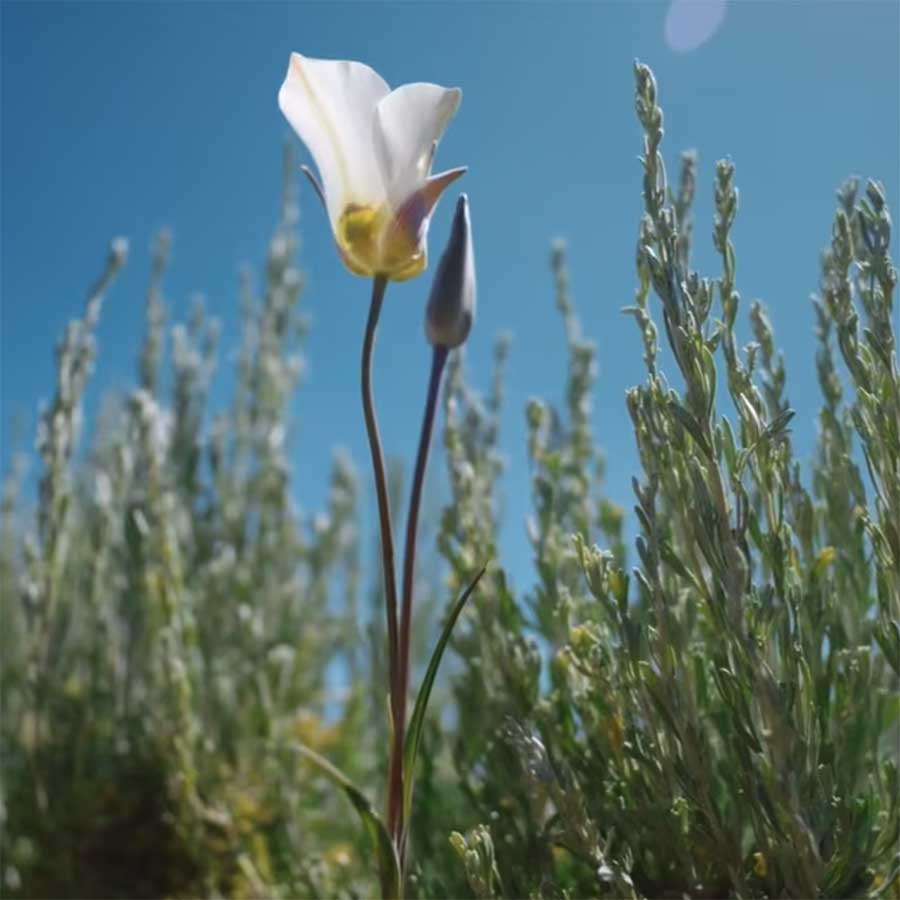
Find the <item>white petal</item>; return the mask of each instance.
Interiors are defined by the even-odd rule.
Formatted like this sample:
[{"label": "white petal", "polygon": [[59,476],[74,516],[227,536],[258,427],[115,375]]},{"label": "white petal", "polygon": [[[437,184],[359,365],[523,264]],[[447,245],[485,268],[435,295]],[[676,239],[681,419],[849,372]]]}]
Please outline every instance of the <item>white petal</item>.
[{"label": "white petal", "polygon": [[424,240],[431,215],[441,196],[448,186],[467,172],[467,167],[459,167],[438,174],[428,176],[422,185],[409,194],[404,201],[397,206],[395,215],[394,226],[403,229],[413,239],[420,242]]},{"label": "white petal", "polygon": [[389,86],[373,69],[359,62],[311,59],[292,52],[286,77],[278,96],[280,109],[308,148],[318,168],[332,225],[336,223],[348,203],[380,205],[386,196],[373,142],[373,125],[377,104],[391,92]]},{"label": "white petal", "polygon": [[374,141],[389,199],[396,210],[414,191],[423,187],[430,171],[435,148],[461,101],[462,92],[457,88],[448,89],[434,84],[416,83],[401,86],[390,93],[379,102],[376,112]]}]

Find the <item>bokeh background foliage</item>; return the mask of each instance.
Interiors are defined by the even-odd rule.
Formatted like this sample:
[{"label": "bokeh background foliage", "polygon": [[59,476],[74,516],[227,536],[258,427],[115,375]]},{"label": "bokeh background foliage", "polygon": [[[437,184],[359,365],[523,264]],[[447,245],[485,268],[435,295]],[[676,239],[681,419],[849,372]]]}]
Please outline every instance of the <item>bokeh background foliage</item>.
[{"label": "bokeh background foliage", "polygon": [[[734,165],[723,160],[708,174],[686,153],[671,184],[663,160],[663,116],[651,71],[635,66],[635,106],[643,137],[643,216],[638,223],[633,317],[647,376],[625,396],[640,457],[633,519],[603,496],[603,455],[594,441],[591,408],[597,350],[580,328],[561,244],[550,257],[568,363],[561,403],[535,397],[525,410],[532,483],[529,529],[536,581],[517,596],[498,556],[500,436],[508,337],[497,340],[494,381],[482,392],[468,382],[462,355],[453,358],[445,386],[443,435],[450,499],[427,531],[418,597],[416,656],[424,658],[446,607],[482,561],[491,565],[457,630],[431,709],[414,806],[410,897],[799,897],[898,896],[900,805],[897,776],[900,652],[900,392],[893,305],[897,274],[889,256],[891,223],[880,184],[850,180],[839,191],[812,313],[818,339],[816,360],[783,357],[765,308],[741,304],[732,226],[739,209]],[[363,570],[358,476],[348,458],[336,454],[326,509],[301,515],[292,501],[289,399],[303,371],[304,322],[292,154],[286,151],[282,210],[261,277],[243,282],[243,333],[226,411],[211,412],[207,395],[219,358],[217,324],[198,307],[187,323],[169,326],[163,292],[170,240],[162,233],[156,244],[135,384],[110,398],[79,450],[82,396],[95,361],[94,330],[128,248],[116,242],[83,313],[59,340],[55,395],[42,417],[37,442],[38,496],[23,493],[24,459],[7,476],[2,502],[2,889],[6,896],[349,897],[375,893],[373,854],[344,797],[309,768],[298,748],[307,746],[333,761],[376,801],[387,763],[384,642],[379,578]],[[817,451],[810,467],[793,456],[787,365],[816,367],[821,389]],[[706,277],[692,268],[695,181],[714,177],[713,241],[719,273]],[[740,347],[734,329],[743,317],[754,339]]]}]

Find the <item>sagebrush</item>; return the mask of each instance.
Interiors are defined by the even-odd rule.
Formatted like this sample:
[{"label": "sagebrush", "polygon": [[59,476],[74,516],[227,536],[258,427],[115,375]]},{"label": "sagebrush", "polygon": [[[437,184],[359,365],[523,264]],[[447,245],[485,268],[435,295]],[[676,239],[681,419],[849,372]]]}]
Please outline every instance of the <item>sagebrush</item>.
[{"label": "sagebrush", "polygon": [[[490,566],[452,638],[453,653],[427,724],[410,835],[415,854],[406,894],[421,897],[900,897],[900,403],[890,219],[881,185],[852,179],[841,188],[810,319],[819,341],[816,360],[784,358],[763,305],[742,309],[731,229],[739,208],[733,164],[716,164],[713,240],[722,271],[706,278],[691,267],[696,156],[683,154],[678,184],[668,185],[662,153],[663,117],[652,72],[636,65],[636,110],[643,133],[643,218],[638,224],[635,352],[642,352],[648,374],[625,398],[642,467],[634,480],[635,547],[626,546],[625,513],[606,499],[591,415],[596,349],[580,330],[560,244],[550,257],[569,362],[561,404],[535,398],[527,407],[535,581],[528,593],[514,597],[499,552],[500,415],[509,338],[498,339],[494,382],[483,394],[467,383],[462,355],[452,355],[444,396],[443,438],[450,498],[432,536],[443,574],[418,591],[422,608],[438,617],[486,559]],[[187,324],[168,327],[163,288],[170,238],[158,238],[134,387],[109,400],[79,452],[82,396],[96,355],[94,328],[127,250],[117,242],[80,320],[70,324],[57,349],[57,384],[37,435],[38,491],[28,495],[23,457],[8,475],[2,501],[2,880],[4,896],[355,897],[377,892],[372,850],[342,795],[310,769],[300,749],[320,752],[375,798],[388,768],[381,580],[362,571],[359,489],[352,461],[336,454],[327,509],[300,515],[292,496],[288,404],[302,371],[303,334],[292,154],[287,151],[282,212],[259,287],[247,276],[235,391],[223,413],[209,409],[218,348],[218,326],[199,307]],[[787,366],[815,363],[821,388],[817,450],[811,464],[794,457]],[[747,314],[754,340],[739,348],[734,327]],[[660,340],[671,350],[672,371],[662,371]]]}]

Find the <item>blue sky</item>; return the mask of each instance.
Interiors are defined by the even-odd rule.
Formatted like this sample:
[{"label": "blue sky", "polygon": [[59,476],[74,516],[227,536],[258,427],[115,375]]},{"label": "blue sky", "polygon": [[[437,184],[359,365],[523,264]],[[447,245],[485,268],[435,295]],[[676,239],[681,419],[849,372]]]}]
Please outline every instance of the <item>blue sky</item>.
[{"label": "blue sky", "polygon": [[[665,43],[666,2],[531,3],[100,3],[2,3],[2,331],[0,422],[4,467],[17,443],[15,422],[23,422],[23,443],[32,444],[36,405],[53,391],[53,344],[70,318],[81,313],[84,289],[95,276],[111,236],[131,238],[131,262],[104,309],[89,409],[105,391],[129,385],[135,370],[152,236],[160,226],[171,226],[176,242],[165,292],[175,317],[185,315],[191,294],[199,290],[225,326],[220,381],[236,342],[239,265],[262,260],[277,210],[282,140],[289,132],[275,101],[290,53],[364,60],[394,84],[427,80],[463,88],[463,103],[438,152],[438,167],[467,164],[471,170],[459,185],[470,195],[479,278],[479,316],[468,350],[472,379],[486,387],[494,338],[504,328],[515,334],[502,439],[506,453],[504,562],[521,586],[531,579],[524,525],[530,488],[524,448],[524,405],[531,395],[561,400],[566,354],[548,267],[548,242],[559,235],[568,241],[574,296],[586,333],[599,344],[600,379],[595,396],[596,435],[608,455],[608,494],[627,507],[637,460],[622,391],[643,378],[639,337],[632,321],[618,312],[634,296],[634,242],[640,213],[640,133],[633,111],[632,62],[637,57],[654,67],[666,116],[665,154],[673,175],[680,150],[695,147],[700,154],[696,263],[705,275],[719,272],[711,245],[713,163],[727,154],[735,161],[742,206],[735,229],[740,295],[765,300],[787,360],[797,448],[808,457],[814,445],[817,404],[810,294],[816,287],[819,249],[828,241],[835,189],[849,173],[880,177],[897,215],[900,6],[895,2],[730,2],[722,26],[705,44],[687,53]],[[358,354],[368,300],[368,284],[346,272],[338,261],[324,215],[309,189],[302,191],[302,264],[309,281],[303,304],[315,323],[307,344],[308,376],[296,396],[295,485],[303,509],[320,507],[333,446],[345,445],[358,463],[372,502],[358,397]],[[389,291],[377,352],[375,377],[386,450],[409,458],[414,451],[429,359],[421,323],[430,276]],[[430,239],[433,259],[440,252],[454,204],[440,205]],[[444,482],[438,458],[432,483]]]}]

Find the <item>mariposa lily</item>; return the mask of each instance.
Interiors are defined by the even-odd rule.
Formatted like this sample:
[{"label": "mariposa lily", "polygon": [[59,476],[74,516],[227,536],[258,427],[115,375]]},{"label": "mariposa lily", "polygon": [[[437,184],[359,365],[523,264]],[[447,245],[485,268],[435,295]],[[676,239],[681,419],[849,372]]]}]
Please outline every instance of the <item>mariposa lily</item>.
[{"label": "mariposa lily", "polygon": [[392,89],[371,67],[358,62],[312,59],[293,52],[278,99],[282,112],[309,150],[318,169],[321,183],[307,170],[325,206],[342,259],[353,273],[369,277],[380,276],[399,282],[419,275],[427,264],[427,232],[431,214],[445,188],[466,171],[463,166],[434,175],[430,174],[436,147],[461,100],[461,90],[427,83],[413,83]]}]

